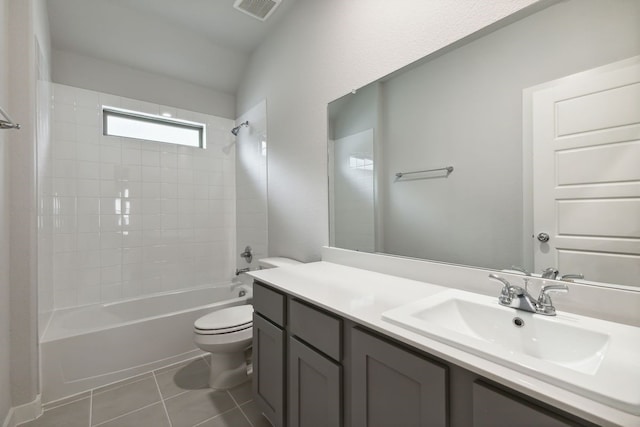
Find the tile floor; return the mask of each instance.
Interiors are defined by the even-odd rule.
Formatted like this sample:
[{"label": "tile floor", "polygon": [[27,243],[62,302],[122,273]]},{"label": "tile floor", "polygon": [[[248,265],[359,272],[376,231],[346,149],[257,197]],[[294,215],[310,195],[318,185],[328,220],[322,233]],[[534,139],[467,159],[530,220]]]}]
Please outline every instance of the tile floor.
[{"label": "tile floor", "polygon": [[44,414],[36,420],[19,425],[23,427],[194,427],[271,427],[269,423],[260,413],[252,400],[251,383],[249,382],[228,391],[214,391],[208,388],[208,359],[200,357],[184,363],[164,368],[90,391],[66,400],[53,403],[45,406]]}]

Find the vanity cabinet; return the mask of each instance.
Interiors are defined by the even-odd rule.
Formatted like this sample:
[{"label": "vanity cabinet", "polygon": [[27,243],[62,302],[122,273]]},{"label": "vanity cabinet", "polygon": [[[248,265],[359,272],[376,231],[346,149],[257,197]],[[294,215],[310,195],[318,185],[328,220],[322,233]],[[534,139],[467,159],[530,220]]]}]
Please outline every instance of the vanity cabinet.
[{"label": "vanity cabinet", "polygon": [[343,425],[343,393],[341,356],[342,352],[342,320],[319,309],[292,298],[287,298],[282,293],[256,282],[254,286],[254,337],[253,341],[254,367],[253,391],[257,406],[274,427],[339,427]]},{"label": "vanity cabinet", "polygon": [[254,285],[254,372],[253,389],[256,405],[275,427],[481,427],[559,427],[595,425],[491,381],[454,364],[446,362],[328,311],[256,281]]},{"label": "vanity cabinet", "polygon": [[285,397],[286,347],[286,336],[284,328],[285,302],[284,295],[262,286],[256,285],[254,289],[253,344],[253,393],[255,401],[261,411],[274,427],[285,427],[284,401]]},{"label": "vanity cabinet", "polygon": [[289,427],[311,427],[342,426],[342,381],[340,364],[326,357],[305,344],[294,337],[289,337],[289,379],[288,383]]},{"label": "vanity cabinet", "polygon": [[473,404],[473,427],[511,427],[515,426],[528,427],[564,427],[586,425],[571,421],[531,403],[502,391],[480,381],[475,381],[472,386]]},{"label": "vanity cabinet", "polygon": [[448,426],[446,397],[447,389],[447,367],[376,337],[358,328],[354,328],[351,337],[351,361],[352,399],[351,418],[353,427],[380,426]]}]

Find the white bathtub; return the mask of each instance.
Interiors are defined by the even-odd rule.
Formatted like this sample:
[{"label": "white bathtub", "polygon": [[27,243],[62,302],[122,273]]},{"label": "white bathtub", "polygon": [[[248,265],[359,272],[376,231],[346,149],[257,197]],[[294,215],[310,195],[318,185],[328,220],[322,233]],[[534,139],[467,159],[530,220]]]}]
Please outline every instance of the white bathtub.
[{"label": "white bathtub", "polygon": [[[55,311],[40,343],[41,365],[42,402],[46,403],[165,366],[203,354],[193,343],[193,324],[197,318],[215,310],[250,302],[252,291],[250,286],[234,282],[226,285],[196,289],[158,295],[109,304],[99,304]],[[240,296],[241,290],[246,295]]]}]

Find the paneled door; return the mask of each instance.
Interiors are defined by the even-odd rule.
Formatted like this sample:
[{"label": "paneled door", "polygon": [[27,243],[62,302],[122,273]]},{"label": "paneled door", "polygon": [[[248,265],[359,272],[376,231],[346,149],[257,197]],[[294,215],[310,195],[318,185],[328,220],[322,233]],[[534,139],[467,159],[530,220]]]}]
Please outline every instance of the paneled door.
[{"label": "paneled door", "polygon": [[587,71],[539,86],[531,90],[533,177],[533,235],[535,272],[548,267],[557,267],[561,274],[582,273],[586,280],[640,286],[640,56]]}]

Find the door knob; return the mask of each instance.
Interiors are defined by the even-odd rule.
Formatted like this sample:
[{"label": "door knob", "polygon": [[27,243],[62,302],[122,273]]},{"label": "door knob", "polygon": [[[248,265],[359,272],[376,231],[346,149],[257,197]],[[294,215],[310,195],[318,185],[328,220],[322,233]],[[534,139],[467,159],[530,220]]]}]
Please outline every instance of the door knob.
[{"label": "door knob", "polygon": [[537,235],[537,240],[544,243],[549,241],[550,237],[547,233],[542,232]]}]

